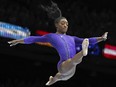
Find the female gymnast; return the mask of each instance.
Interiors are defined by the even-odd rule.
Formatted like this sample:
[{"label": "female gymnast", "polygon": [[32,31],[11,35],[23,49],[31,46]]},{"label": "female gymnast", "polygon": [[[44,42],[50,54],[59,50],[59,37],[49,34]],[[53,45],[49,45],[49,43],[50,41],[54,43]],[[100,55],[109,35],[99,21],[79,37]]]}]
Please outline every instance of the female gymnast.
[{"label": "female gymnast", "polygon": [[[54,23],[56,27],[56,33],[51,33],[41,36],[30,36],[26,38],[17,40],[13,40],[8,42],[10,45],[11,46],[21,43],[19,44],[30,44],[38,42],[49,42],[57,51],[59,53],[60,59],[57,65],[57,69],[58,71],[55,76],[51,76],[49,77],[49,81],[45,84],[48,86],[52,85],[53,84],[58,81],[65,81],[69,79],[74,75],[76,70],[76,66],[80,63],[81,63],[83,57],[87,55],[88,53],[88,46],[92,44],[95,44],[99,42],[104,41],[108,38],[107,37],[108,32],[106,32],[100,37],[85,38],[81,38],[74,36],[67,35],[66,33],[68,29],[68,22],[66,18],[64,17],[62,17],[61,12],[56,3],[52,2],[52,5],[50,7],[46,7],[42,6],[42,7],[46,12],[47,10],[48,16],[53,18],[54,16],[55,21]],[[76,45],[78,44],[82,45],[82,50],[80,52],[76,53]],[[57,18],[56,16],[57,14]]]}]

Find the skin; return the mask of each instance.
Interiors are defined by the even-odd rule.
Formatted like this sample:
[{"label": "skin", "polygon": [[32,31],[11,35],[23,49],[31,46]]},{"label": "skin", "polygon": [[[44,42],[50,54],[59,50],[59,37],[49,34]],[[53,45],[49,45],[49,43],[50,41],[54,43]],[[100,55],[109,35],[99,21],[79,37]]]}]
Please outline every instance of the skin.
[{"label": "skin", "polygon": [[[45,84],[47,85],[51,85],[56,82],[62,80],[67,80],[71,78],[75,73],[76,69],[76,65],[80,63],[81,62],[84,55],[83,54],[83,50],[81,51],[74,56],[74,58],[69,59],[63,62],[60,66],[58,70],[58,72],[54,77],[52,76],[49,77],[49,81]],[[66,34],[66,33],[68,29],[68,21],[66,19],[62,19],[56,24],[55,24],[57,31],[56,33],[59,34]],[[85,41],[85,46],[86,44],[88,48],[89,41],[88,43],[88,39],[86,40]]]},{"label": "skin", "polygon": [[[78,53],[72,58],[67,60],[62,63],[58,70],[58,72],[54,77],[50,76],[49,79],[49,81],[45,84],[47,85],[51,85],[56,82],[62,80],[67,80],[71,78],[75,73],[77,64],[81,63],[83,57],[87,55],[88,47],[89,43],[88,39],[84,39],[83,43],[82,44],[82,49],[83,47],[82,51],[81,51]],[[59,34],[66,34],[66,33],[68,29],[68,21],[66,19],[62,19],[57,23],[55,24],[57,31],[56,33]],[[107,36],[108,32],[105,32],[103,36],[101,37],[97,37],[97,41],[100,42],[107,39]]]},{"label": "skin", "polygon": [[68,21],[66,19],[62,19],[56,24],[55,24],[57,31],[56,33],[61,34],[66,34],[66,33],[68,29]]},{"label": "skin", "polygon": [[[65,81],[71,78],[75,73],[77,64],[81,63],[83,57],[87,55],[88,51],[88,48],[89,42],[87,38],[83,40],[82,46],[82,50],[76,54],[73,58],[67,59],[66,61],[62,62],[58,69],[58,71],[54,77],[52,76],[49,77],[49,81],[45,84],[48,86],[52,85],[53,84],[58,81]],[[58,23],[55,23],[56,29],[56,33],[59,34],[66,34],[66,33],[68,29],[68,23],[67,19],[63,18],[64,19],[60,19]],[[18,40],[14,40],[7,42],[12,45],[9,46],[17,45],[16,44],[20,43],[24,43],[24,40],[22,39]],[[106,32],[100,37],[96,37],[98,42],[99,42],[103,41],[107,39],[107,36],[108,32]]]}]

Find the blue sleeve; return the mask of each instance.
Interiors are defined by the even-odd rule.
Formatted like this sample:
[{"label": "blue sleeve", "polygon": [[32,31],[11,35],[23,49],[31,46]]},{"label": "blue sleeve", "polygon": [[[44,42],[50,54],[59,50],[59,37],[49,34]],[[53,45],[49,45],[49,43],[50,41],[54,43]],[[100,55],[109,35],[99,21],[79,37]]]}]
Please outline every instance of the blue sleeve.
[{"label": "blue sleeve", "polygon": [[97,42],[97,38],[96,37],[87,38],[89,39],[89,44],[96,44]]},{"label": "blue sleeve", "polygon": [[[75,41],[76,51],[79,52],[82,50],[82,43],[84,39],[85,38],[79,38],[75,36],[74,39]],[[97,42],[97,38],[95,37],[91,37],[93,38],[88,38],[89,40],[89,47],[91,47],[95,46]]]},{"label": "blue sleeve", "polygon": [[49,35],[45,35],[41,36],[30,36],[26,38],[24,38],[24,42],[25,44],[29,44],[37,42],[49,42],[49,38],[47,36]]},{"label": "blue sleeve", "polygon": [[[79,45],[82,44],[82,43],[85,38],[81,38],[74,36],[75,43]],[[93,38],[88,38],[89,40],[89,44],[96,44],[97,42],[97,41],[96,37],[91,37]]]},{"label": "blue sleeve", "polygon": [[81,45],[79,44],[83,44],[82,43],[84,39],[85,38],[81,38],[74,36],[75,43]]}]

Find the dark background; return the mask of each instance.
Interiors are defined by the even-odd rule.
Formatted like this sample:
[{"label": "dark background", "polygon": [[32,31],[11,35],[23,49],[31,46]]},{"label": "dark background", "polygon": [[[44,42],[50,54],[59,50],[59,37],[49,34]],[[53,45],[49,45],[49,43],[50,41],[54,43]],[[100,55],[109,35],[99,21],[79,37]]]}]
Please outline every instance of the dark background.
[{"label": "dark background", "polygon": [[[46,82],[47,82],[50,75],[55,75],[57,71],[56,66],[57,63],[59,59],[59,55],[58,54],[54,48],[42,46],[35,44],[28,44],[30,45],[21,44],[16,46],[10,47],[8,43],[7,42],[13,39],[8,38],[0,37],[0,56],[1,54],[0,61],[0,87],[44,87]],[[112,45],[116,45],[116,34],[115,36],[116,30],[116,8],[115,4],[113,0],[99,0],[101,1],[95,0],[75,0],[77,1],[69,0],[52,0],[57,3],[62,12],[63,16],[67,18],[69,22],[69,29],[67,33],[71,35],[74,35],[80,37],[88,37],[101,36],[104,32],[108,31],[109,32],[107,41],[103,42],[100,42],[99,44],[101,51],[103,48],[105,43],[108,43]],[[54,27],[53,20],[52,20],[48,18],[46,13],[42,10],[40,6],[41,4],[45,5],[49,5],[50,4],[50,0],[0,0],[0,21],[15,24],[20,26],[29,28],[31,32],[31,35],[35,35],[36,30],[44,30],[50,32],[54,32],[56,31]],[[83,62],[77,66],[77,71],[75,75],[70,79],[68,81],[60,82],[55,83],[52,87],[71,87],[69,86],[78,87],[116,87],[115,83],[116,79],[116,60],[107,59],[102,56],[102,54],[98,56],[89,55],[83,58]]]}]

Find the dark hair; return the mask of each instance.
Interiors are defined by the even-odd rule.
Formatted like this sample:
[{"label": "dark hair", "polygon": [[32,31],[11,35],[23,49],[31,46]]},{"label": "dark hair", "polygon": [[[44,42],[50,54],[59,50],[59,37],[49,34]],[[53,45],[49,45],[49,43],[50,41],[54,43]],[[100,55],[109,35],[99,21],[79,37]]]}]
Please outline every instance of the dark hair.
[{"label": "dark hair", "polygon": [[55,19],[54,23],[56,24],[57,23],[62,19],[67,19],[64,17],[59,17]]},{"label": "dark hair", "polygon": [[61,19],[65,19],[67,18],[63,17],[61,11],[57,5],[57,4],[52,1],[51,0],[52,5],[50,6],[46,6],[46,7],[42,5],[41,6],[47,13],[48,17],[54,20],[54,23],[58,23]]}]

